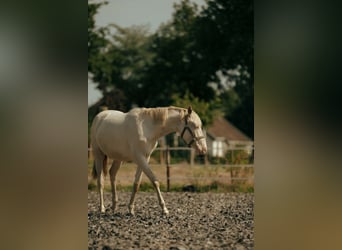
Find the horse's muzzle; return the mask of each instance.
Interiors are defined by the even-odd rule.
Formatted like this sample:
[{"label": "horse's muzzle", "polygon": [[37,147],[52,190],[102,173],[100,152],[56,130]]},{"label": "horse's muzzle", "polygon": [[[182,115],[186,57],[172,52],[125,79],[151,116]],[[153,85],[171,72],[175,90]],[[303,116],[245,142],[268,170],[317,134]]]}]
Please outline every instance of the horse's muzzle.
[{"label": "horse's muzzle", "polygon": [[205,147],[203,148],[201,148],[201,149],[197,151],[198,155],[203,156],[207,153],[207,148]]},{"label": "horse's muzzle", "polygon": [[206,147],[205,149],[200,152],[201,155],[206,155],[207,151]]}]

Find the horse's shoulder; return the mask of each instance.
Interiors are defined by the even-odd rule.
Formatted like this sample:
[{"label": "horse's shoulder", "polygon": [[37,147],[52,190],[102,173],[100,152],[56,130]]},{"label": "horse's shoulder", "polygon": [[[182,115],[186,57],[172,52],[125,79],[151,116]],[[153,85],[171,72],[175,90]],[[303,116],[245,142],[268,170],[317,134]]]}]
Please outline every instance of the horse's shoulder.
[{"label": "horse's shoulder", "polygon": [[142,109],[140,108],[134,108],[127,113],[126,117],[127,125],[133,129],[137,132],[139,141],[146,142],[147,140],[145,136],[144,129],[142,124],[144,119],[143,120],[142,111],[141,113]]}]

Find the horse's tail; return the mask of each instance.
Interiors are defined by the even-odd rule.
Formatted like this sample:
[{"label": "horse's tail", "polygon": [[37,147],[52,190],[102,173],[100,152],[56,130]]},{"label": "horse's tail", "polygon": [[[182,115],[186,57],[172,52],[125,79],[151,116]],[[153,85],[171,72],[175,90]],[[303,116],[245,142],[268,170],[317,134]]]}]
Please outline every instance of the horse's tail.
[{"label": "horse's tail", "polygon": [[97,177],[97,173],[95,164],[95,160],[93,163],[92,175],[93,179],[96,179]]},{"label": "horse's tail", "polygon": [[[103,165],[103,170],[104,176],[107,176],[108,172],[108,159],[106,155],[104,156]],[[93,179],[96,179],[98,175],[97,174],[95,163],[95,160],[93,164],[92,175]]]},{"label": "horse's tail", "polygon": [[107,176],[108,172],[108,159],[106,155],[105,156],[103,162],[103,168],[104,176]]}]

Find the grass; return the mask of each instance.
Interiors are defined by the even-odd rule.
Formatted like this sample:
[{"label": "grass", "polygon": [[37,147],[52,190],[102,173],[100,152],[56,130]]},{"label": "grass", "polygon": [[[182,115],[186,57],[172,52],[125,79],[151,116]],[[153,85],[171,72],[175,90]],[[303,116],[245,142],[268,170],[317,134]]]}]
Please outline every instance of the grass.
[{"label": "grass", "polygon": [[[222,193],[231,192],[250,193],[254,193],[254,187],[249,185],[227,184],[217,183],[215,181],[208,185],[186,185],[188,186],[181,185],[171,185],[170,190],[172,192],[185,192],[183,191],[192,192],[207,192]],[[139,191],[144,192],[153,192],[155,191],[152,184],[144,182],[140,186]],[[119,191],[132,192],[132,185],[127,185],[123,186],[121,185],[117,185],[117,190]],[[88,184],[88,190],[95,191],[97,190],[96,184],[92,182]],[[165,185],[161,185],[160,189],[163,193],[167,191]],[[107,192],[111,192],[110,186],[106,185],[104,189]]]},{"label": "grass", "polygon": [[[250,193],[254,192],[254,186],[253,179],[254,171],[252,168],[246,169],[230,168],[223,165],[195,165],[191,166],[186,163],[178,163],[180,164],[175,164],[170,167],[170,174],[171,178],[170,183],[170,191],[175,192],[189,191],[192,192],[243,192]],[[136,165],[131,163],[124,163],[118,173],[117,178],[117,189],[121,191],[131,191],[135,175]],[[160,182],[160,188],[162,192],[166,192],[166,169],[165,165],[155,164],[151,163],[151,167],[152,171]],[[145,192],[154,192],[154,188],[146,176],[143,174],[142,182],[139,190]],[[96,181],[91,179],[92,161],[88,161],[88,190],[96,190]],[[105,191],[110,191],[111,189],[109,179],[109,175],[105,179]],[[247,181],[230,180],[231,176],[242,178],[249,177]]]}]

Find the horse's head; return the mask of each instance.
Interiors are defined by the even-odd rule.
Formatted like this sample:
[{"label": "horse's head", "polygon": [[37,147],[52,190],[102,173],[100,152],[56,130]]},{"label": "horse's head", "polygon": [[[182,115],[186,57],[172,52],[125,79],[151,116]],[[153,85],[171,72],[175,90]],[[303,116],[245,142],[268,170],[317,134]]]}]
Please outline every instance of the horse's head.
[{"label": "horse's head", "polygon": [[206,139],[203,133],[202,128],[202,123],[198,115],[192,110],[191,105],[188,109],[180,128],[181,133],[181,137],[189,147],[191,147],[195,148],[196,152],[201,155],[206,154],[207,150]]}]

